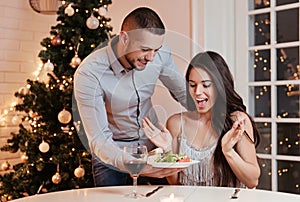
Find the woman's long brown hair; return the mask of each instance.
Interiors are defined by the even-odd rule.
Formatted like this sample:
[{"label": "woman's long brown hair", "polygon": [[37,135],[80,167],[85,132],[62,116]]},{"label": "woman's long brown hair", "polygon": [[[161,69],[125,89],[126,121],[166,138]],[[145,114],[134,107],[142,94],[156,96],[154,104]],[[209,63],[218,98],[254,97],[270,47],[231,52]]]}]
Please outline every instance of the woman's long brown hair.
[{"label": "woman's long brown hair", "polygon": [[[215,85],[218,93],[216,101],[213,108],[213,113],[212,118],[213,126],[219,136],[218,139],[217,146],[215,150],[213,158],[214,170],[214,178],[215,186],[230,186],[235,187],[240,185],[240,183],[234,174],[229,165],[222,152],[221,141],[226,132],[230,130],[233,124],[233,121],[231,117],[231,114],[236,111],[241,111],[248,115],[253,127],[254,139],[256,148],[260,141],[259,134],[255,123],[251,116],[246,112],[246,107],[244,104],[242,99],[236,91],[235,91],[233,78],[227,64],[220,54],[208,50],[207,52],[202,52],[196,55],[191,61],[188,67],[186,74],[186,87],[188,92],[188,84],[190,73],[192,68],[202,68],[211,76],[213,84]],[[191,111],[196,110],[194,103],[189,93],[187,93],[187,109]]]}]

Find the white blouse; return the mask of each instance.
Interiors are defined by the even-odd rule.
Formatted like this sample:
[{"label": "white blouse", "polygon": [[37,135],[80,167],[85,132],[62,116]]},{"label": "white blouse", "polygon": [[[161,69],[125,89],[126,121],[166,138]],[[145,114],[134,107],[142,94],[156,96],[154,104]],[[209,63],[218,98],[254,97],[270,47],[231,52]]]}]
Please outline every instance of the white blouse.
[{"label": "white blouse", "polygon": [[188,141],[185,136],[184,132],[182,132],[180,140],[179,148],[179,152],[186,154],[188,156],[194,160],[198,160],[200,162],[199,163],[191,165],[186,169],[179,173],[179,182],[184,185],[188,185],[193,186],[193,185],[202,186],[212,186],[214,185],[213,180],[213,175],[214,171],[212,159],[213,159],[213,154],[215,150],[217,143],[217,142],[205,148],[198,149],[192,146]]}]

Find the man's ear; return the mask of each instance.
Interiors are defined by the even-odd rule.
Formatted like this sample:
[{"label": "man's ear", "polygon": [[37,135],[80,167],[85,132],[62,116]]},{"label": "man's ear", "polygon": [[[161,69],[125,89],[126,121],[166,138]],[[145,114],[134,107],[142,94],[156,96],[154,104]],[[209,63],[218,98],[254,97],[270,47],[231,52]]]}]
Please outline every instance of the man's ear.
[{"label": "man's ear", "polygon": [[128,42],[129,37],[127,32],[123,31],[121,31],[119,35],[119,41],[125,46]]}]

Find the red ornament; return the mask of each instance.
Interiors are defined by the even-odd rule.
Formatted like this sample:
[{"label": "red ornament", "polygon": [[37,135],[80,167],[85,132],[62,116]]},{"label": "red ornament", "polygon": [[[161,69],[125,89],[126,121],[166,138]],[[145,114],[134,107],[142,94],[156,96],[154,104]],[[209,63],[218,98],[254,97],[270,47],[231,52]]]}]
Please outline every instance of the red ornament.
[{"label": "red ornament", "polygon": [[61,40],[60,36],[55,36],[51,41],[52,45],[57,46],[61,45],[62,44],[62,40]]}]

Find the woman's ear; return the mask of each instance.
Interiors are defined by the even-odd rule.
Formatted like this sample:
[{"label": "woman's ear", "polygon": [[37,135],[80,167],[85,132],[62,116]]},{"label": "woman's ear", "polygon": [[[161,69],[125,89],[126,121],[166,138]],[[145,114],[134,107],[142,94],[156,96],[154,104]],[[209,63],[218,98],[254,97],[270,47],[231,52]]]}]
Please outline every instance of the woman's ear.
[{"label": "woman's ear", "polygon": [[128,39],[128,33],[124,31],[121,31],[119,35],[119,41],[125,46],[128,42],[129,37]]}]

